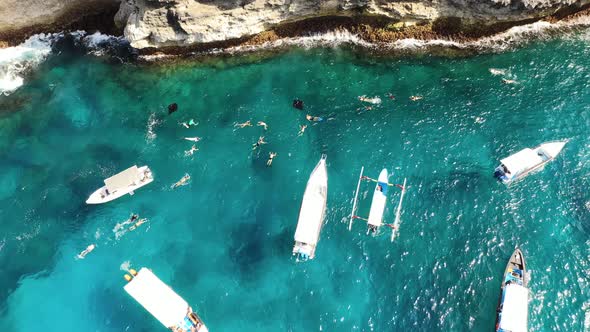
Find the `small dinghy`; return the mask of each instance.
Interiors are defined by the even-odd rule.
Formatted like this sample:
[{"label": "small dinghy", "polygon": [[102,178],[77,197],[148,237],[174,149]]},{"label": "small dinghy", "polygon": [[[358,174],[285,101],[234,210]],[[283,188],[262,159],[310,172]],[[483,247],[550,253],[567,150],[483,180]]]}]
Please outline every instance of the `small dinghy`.
[{"label": "small dinghy", "polygon": [[138,272],[132,269],[127,270],[130,273],[125,275],[125,279],[129,282],[124,286],[125,291],[132,297],[151,314],[163,325],[169,330],[177,332],[208,332],[207,328],[200,317],[195,313],[185,300],[176,293],[150,270],[144,267]]},{"label": "small dinghy", "polygon": [[320,160],[313,170],[307,183],[302,202],[297,226],[294,238],[295,242],[292,255],[296,255],[298,259],[303,261],[314,258],[316,249],[324,219],[327,201],[327,178],[326,155],[322,155]]},{"label": "small dinghy", "polygon": [[100,204],[112,201],[126,194],[134,195],[134,191],[152,182],[153,178],[151,171],[148,166],[138,167],[135,165],[124,171],[104,180],[105,185],[90,195],[86,202],[88,204]]},{"label": "small dinghy", "polygon": [[497,310],[496,331],[501,332],[526,332],[528,323],[528,295],[529,291],[527,287],[528,279],[526,272],[525,260],[521,251],[517,248],[513,253],[505,269],[501,287],[501,293]]},{"label": "small dinghy", "polygon": [[522,178],[534,171],[542,169],[544,165],[553,160],[561,151],[567,142],[568,141],[556,141],[544,143],[534,149],[528,148],[524,149],[508,157],[501,160],[501,164],[496,168],[494,174],[498,179],[507,184]]}]

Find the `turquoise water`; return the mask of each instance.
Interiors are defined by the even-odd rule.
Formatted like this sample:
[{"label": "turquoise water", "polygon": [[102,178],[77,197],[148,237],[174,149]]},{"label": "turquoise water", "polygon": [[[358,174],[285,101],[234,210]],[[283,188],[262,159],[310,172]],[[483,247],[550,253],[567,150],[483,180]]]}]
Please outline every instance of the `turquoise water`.
[{"label": "turquoise water", "polygon": [[[501,279],[507,259],[516,246],[522,247],[531,276],[530,331],[583,331],[588,310],[590,207],[590,146],[587,135],[590,124],[590,40],[587,36],[535,43],[514,51],[461,59],[377,57],[344,49],[293,50],[262,58],[250,55],[166,65],[123,64],[106,57],[96,57],[69,50],[56,52],[31,75],[25,85],[13,94],[0,97],[0,331],[35,330],[42,326],[43,331],[162,331],[166,330],[125,293],[122,266],[149,267],[195,308],[212,331],[492,331]],[[367,236],[360,220],[350,233],[346,228],[360,166],[374,178],[384,166],[392,173],[391,183],[409,179],[399,238],[392,244],[385,229],[376,237]],[[329,191],[327,216],[315,260],[299,264],[290,256],[299,207],[307,178],[323,152],[328,156]],[[571,139],[561,155],[544,170],[508,188],[491,178],[498,159],[524,148],[555,139]],[[151,166],[156,180],[131,196],[100,206],[86,206],[84,201],[107,177],[134,164]],[[115,235],[114,228],[133,212],[150,220],[133,232]],[[363,112],[357,95],[382,96],[383,104]],[[368,214],[372,185],[362,187],[359,214]],[[391,191],[384,219],[391,223],[400,193]],[[180,138],[200,135],[199,150],[191,157],[184,154],[193,144]],[[234,123],[266,121],[268,130],[255,126],[236,130]],[[98,247],[82,261],[74,257],[91,242]],[[192,175],[190,185],[174,189],[169,188],[186,173]],[[316,124],[306,122],[305,113],[332,118]],[[305,112],[290,107],[295,97],[305,100]],[[253,153],[252,146],[262,134],[268,143]],[[179,123],[194,118],[200,125],[186,130]],[[265,166],[270,151],[278,152],[272,167]],[[168,117],[166,106],[178,102],[179,110]],[[488,69],[505,69],[505,75],[493,76]],[[516,80],[517,84],[501,84],[502,77]],[[296,136],[303,123],[309,126],[301,137]],[[421,101],[409,101],[411,94],[424,96]]]}]

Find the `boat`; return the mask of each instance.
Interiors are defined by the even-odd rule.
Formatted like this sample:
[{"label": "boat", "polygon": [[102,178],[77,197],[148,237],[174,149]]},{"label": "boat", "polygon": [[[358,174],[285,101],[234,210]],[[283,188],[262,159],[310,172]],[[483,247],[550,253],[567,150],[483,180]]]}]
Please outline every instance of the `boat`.
[{"label": "boat", "polygon": [[130,273],[125,275],[125,279],[129,282],[124,286],[124,290],[151,314],[163,325],[168,329],[175,332],[208,332],[207,328],[200,317],[193,310],[184,299],[176,293],[150,270],[144,267],[138,272],[132,269],[127,270]]},{"label": "boat", "polygon": [[303,261],[314,258],[317,244],[319,240],[321,230],[325,216],[327,200],[327,177],[326,156],[324,153],[309,177],[303,197],[299,215],[298,222],[294,237],[295,243],[293,250],[293,255],[296,255],[298,259]]},{"label": "boat", "polygon": [[496,331],[501,332],[526,332],[528,323],[528,297],[529,291],[527,287],[528,281],[524,257],[521,251],[517,247],[511,256],[504,272],[501,288],[501,293],[497,310]]},{"label": "boat", "polygon": [[152,182],[153,178],[151,171],[148,166],[138,167],[135,165],[111,177],[104,180],[105,185],[92,193],[86,201],[87,204],[99,204],[106,203],[121,197],[126,194],[134,195],[134,191]]},{"label": "boat", "polygon": [[388,173],[387,169],[383,169],[379,174],[378,181],[375,186],[371,206],[367,223],[369,228],[368,231],[372,232],[376,232],[383,223],[383,217],[385,206],[387,201],[388,183]]},{"label": "boat", "polygon": [[[382,225],[386,225],[392,229],[391,241],[395,240],[396,232],[399,228],[401,217],[402,202],[406,191],[406,180],[404,177],[403,185],[389,183],[388,180],[389,175],[387,169],[382,169],[377,180],[363,175],[364,167],[361,167],[361,170],[355,193],[351,215],[348,229],[352,231],[352,224],[355,219],[360,219],[366,221],[368,226],[367,234],[371,233],[375,234]],[[362,179],[376,183],[374,190],[368,218],[364,218],[357,215],[356,216],[358,197],[360,190],[360,186]],[[393,224],[384,224],[383,221],[384,210],[387,202],[387,196],[390,186],[398,187],[401,191],[400,198],[396,212],[395,219]]]},{"label": "boat", "polygon": [[495,169],[494,176],[504,183],[507,184],[522,178],[534,171],[542,169],[544,165],[556,158],[568,141],[555,141],[553,142],[546,142],[535,148],[526,148],[508,157],[501,160],[501,164]]}]

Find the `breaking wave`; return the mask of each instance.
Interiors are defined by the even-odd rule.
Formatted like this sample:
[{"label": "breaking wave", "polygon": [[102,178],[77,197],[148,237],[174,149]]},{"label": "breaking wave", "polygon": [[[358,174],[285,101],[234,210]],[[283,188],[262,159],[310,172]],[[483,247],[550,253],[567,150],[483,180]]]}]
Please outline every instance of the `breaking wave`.
[{"label": "breaking wave", "polygon": [[[502,52],[536,40],[544,40],[574,32],[580,32],[583,28],[590,27],[590,16],[582,16],[565,21],[560,21],[556,23],[541,21],[511,28],[501,33],[471,41],[443,40],[444,39],[424,40],[409,38],[386,43],[374,43],[364,40],[359,36],[346,30],[340,30],[306,36],[284,38],[258,45],[244,45],[212,50],[201,53],[192,53],[192,55],[205,55],[228,54],[285,48],[295,46],[306,48],[321,47],[336,47],[346,45],[359,46],[363,48],[379,51],[421,52],[421,53],[439,50],[456,50],[474,53]],[[157,54],[141,56],[142,60],[153,61],[177,57],[176,55]]]},{"label": "breaking wave", "polygon": [[89,53],[97,56],[110,55],[119,58],[117,53],[121,53],[121,48],[123,49],[123,53],[128,52],[129,45],[123,37],[118,37],[96,33],[89,35],[84,31],[76,31],[69,33],[37,34],[32,36],[22,43],[16,46],[0,49],[0,94],[9,95],[23,85],[27,74],[33,70],[46,60],[49,55],[54,51],[56,43],[68,39],[72,40],[76,46],[80,47]]}]

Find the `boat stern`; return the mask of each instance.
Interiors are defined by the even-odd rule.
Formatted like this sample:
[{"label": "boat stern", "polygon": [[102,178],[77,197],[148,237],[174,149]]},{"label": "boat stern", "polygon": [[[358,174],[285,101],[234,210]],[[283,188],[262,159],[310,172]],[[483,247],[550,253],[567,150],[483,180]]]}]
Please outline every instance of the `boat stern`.
[{"label": "boat stern", "polygon": [[298,261],[305,261],[313,259],[315,256],[315,246],[308,244],[300,242],[295,242],[295,244],[293,250],[293,255],[295,255],[296,256]]}]

